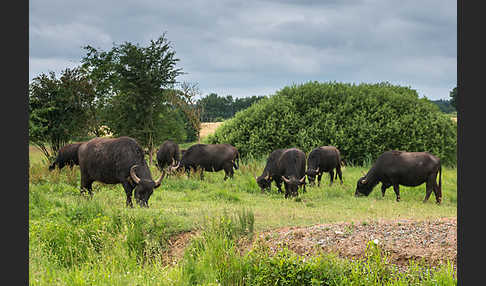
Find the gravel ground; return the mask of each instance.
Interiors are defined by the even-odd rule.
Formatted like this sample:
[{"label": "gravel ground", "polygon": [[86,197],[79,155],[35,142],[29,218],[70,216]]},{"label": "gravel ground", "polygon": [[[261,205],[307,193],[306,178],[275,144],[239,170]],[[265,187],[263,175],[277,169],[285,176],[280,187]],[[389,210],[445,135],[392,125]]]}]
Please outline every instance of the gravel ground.
[{"label": "gravel ground", "polygon": [[259,238],[269,244],[272,250],[276,251],[285,246],[298,254],[307,256],[315,254],[319,251],[336,253],[341,257],[353,259],[364,257],[366,247],[368,242],[376,239],[379,245],[388,253],[389,262],[402,268],[407,266],[410,260],[419,260],[424,259],[430,266],[436,266],[449,260],[455,265],[457,260],[457,218],[443,218],[434,220],[420,221],[405,220],[387,221],[379,221],[358,224],[353,223],[324,224],[307,227],[297,227],[285,228],[268,231],[258,234]]}]

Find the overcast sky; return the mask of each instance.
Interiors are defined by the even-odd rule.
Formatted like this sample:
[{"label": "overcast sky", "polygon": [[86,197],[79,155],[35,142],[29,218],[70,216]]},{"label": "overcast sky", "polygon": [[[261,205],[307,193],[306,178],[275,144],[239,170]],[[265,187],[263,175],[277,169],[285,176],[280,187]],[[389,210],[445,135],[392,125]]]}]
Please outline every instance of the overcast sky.
[{"label": "overcast sky", "polygon": [[82,47],[88,45],[106,51],[124,42],[146,46],[165,32],[179,59],[178,65],[186,74],[177,79],[197,84],[203,96],[214,92],[221,96],[232,95],[236,97],[273,94],[285,86],[317,80],[322,82],[333,81],[349,83],[374,83],[386,81],[415,89],[421,97],[425,96],[430,99],[449,99],[449,93],[457,84],[457,1],[447,0],[406,1],[390,0],[326,0],[212,1],[200,0],[178,1],[145,0],[129,1],[103,1],[29,0],[29,80],[42,73],[53,71],[57,74],[65,68],[77,66],[86,54]]}]

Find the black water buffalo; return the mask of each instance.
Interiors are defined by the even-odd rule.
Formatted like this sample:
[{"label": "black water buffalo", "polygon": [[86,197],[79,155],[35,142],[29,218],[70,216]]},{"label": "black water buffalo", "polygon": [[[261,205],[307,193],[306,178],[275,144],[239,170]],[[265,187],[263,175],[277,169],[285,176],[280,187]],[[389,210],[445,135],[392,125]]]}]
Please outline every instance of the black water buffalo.
[{"label": "black water buffalo", "polygon": [[200,168],[201,170],[200,178],[203,179],[203,171],[216,172],[223,169],[225,173],[224,181],[229,177],[232,178],[234,173],[233,168],[238,169],[239,167],[239,153],[236,147],[229,144],[195,144],[188,148],[183,154],[178,166],[172,168],[177,169],[184,168],[188,175],[191,169],[195,171]]},{"label": "black water buffalo", "polygon": [[180,159],[180,154],[179,145],[171,140],[167,140],[163,142],[163,143],[159,148],[156,155],[157,165],[159,169],[159,170],[163,171],[167,166],[175,166],[179,163]]},{"label": "black water buffalo", "polygon": [[[278,159],[277,164],[278,175],[274,179],[283,180],[285,187],[285,198],[288,198],[290,196],[298,196],[298,188],[302,186],[305,193],[305,185],[306,157],[304,152],[296,148],[291,148],[285,150]],[[277,185],[280,183],[276,180]]]},{"label": "black water buffalo", "polygon": [[[424,203],[428,200],[432,191],[434,191],[436,201],[439,205],[442,199],[441,182],[441,163],[439,158],[427,152],[415,152],[393,151],[388,151],[380,155],[366,175],[362,177],[358,180],[356,189],[355,196],[364,195],[368,196],[376,185],[381,182],[382,197],[385,195],[386,188],[393,186],[396,196],[397,203],[400,200],[399,185],[410,186],[417,186],[426,183],[426,194],[424,199]],[[439,184],[437,184],[436,179],[439,173]]]},{"label": "black water buffalo", "polygon": [[334,184],[333,183],[334,177],[334,169],[336,169],[336,179],[338,175],[341,183],[343,183],[342,176],[341,165],[342,165],[340,153],[336,147],[332,146],[323,146],[315,148],[311,151],[308,157],[307,162],[307,169],[306,174],[309,181],[311,185],[315,185],[314,184],[315,179],[317,175],[318,186],[320,186],[321,179],[324,172],[330,173],[330,185]]},{"label": "black water buffalo", "polygon": [[165,173],[163,173],[157,181],[153,181],[149,168],[144,158],[144,152],[135,139],[128,137],[121,137],[117,138],[94,138],[84,143],[80,146],[78,151],[79,163],[81,174],[81,190],[82,194],[86,188],[91,196],[92,194],[92,182],[97,181],[107,184],[116,184],[121,183],[126,193],[126,206],[134,207],[131,199],[133,189],[137,203],[143,207],[148,207],[148,201],[155,188],[159,187],[163,178]]},{"label": "black water buffalo", "polygon": [[55,160],[49,167],[49,171],[52,171],[56,166],[60,169],[67,165],[71,168],[75,165],[79,165],[78,156],[78,150],[79,146],[84,142],[77,142],[79,143],[74,143],[68,144],[59,149],[58,154]]},{"label": "black water buffalo", "polygon": [[282,193],[281,187],[282,179],[278,175],[277,162],[280,157],[285,149],[277,149],[272,152],[267,159],[266,164],[262,173],[259,177],[256,177],[256,181],[260,188],[263,193],[265,189],[270,189],[272,180],[276,183],[279,193]]}]

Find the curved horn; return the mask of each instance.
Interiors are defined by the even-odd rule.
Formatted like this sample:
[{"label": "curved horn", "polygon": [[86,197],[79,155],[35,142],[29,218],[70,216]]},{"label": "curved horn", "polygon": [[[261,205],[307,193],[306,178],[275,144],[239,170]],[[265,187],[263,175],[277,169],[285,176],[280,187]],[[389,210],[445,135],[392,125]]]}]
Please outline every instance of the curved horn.
[{"label": "curved horn", "polygon": [[316,173],[320,172],[319,171],[319,166],[316,170]]},{"label": "curved horn", "polygon": [[305,175],[298,181],[301,183],[305,183]]},{"label": "curved horn", "polygon": [[263,178],[265,178],[265,180],[269,180],[271,178],[269,174]]},{"label": "curved horn", "polygon": [[139,177],[138,178],[135,172],[135,168],[139,165],[133,165],[130,169],[130,175],[133,181],[137,184],[142,180]]},{"label": "curved horn", "polygon": [[367,183],[367,179],[365,178],[366,179],[362,179],[361,182],[362,184],[366,184]]},{"label": "curved horn", "polygon": [[163,178],[164,178],[165,174],[165,171],[163,171],[159,179],[156,181],[155,182],[154,188],[156,188],[160,186]]},{"label": "curved horn", "polygon": [[281,176],[283,180],[287,183],[290,183],[290,180],[285,177],[286,176]]},{"label": "curved horn", "polygon": [[173,166],[174,165],[171,165],[171,169],[172,171],[176,171],[180,166],[180,160],[177,165]]}]

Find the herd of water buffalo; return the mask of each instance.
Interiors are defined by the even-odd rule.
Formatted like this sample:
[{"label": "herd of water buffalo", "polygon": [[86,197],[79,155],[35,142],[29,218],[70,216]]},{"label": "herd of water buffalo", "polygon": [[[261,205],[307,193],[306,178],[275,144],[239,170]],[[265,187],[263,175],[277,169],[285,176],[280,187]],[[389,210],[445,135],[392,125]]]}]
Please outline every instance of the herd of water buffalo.
[{"label": "herd of water buffalo", "polygon": [[[225,172],[224,180],[233,177],[234,169],[238,169],[240,156],[237,148],[229,144],[194,144],[186,150],[180,150],[177,144],[169,140],[164,142],[157,151],[157,165],[163,174],[154,182],[145,159],[145,152],[135,139],[125,136],[117,138],[94,138],[89,141],[69,144],[60,149],[54,162],[48,168],[52,171],[56,166],[60,169],[67,165],[79,165],[81,176],[81,193],[87,191],[92,196],[92,182],[97,181],[108,184],[122,184],[126,194],[126,205],[132,208],[132,192],[139,206],[148,207],[148,201],[154,190],[161,185],[162,180],[169,170],[183,170],[187,172],[199,170],[202,180],[204,171],[216,172],[221,170]],[[438,205],[442,200],[441,181],[441,160],[428,152],[406,152],[392,150],[380,155],[367,173],[357,181],[355,196],[368,196],[376,185],[380,182],[383,197],[388,187],[393,186],[396,196],[396,201],[400,201],[399,185],[416,186],[426,183],[426,192],[424,203],[428,200],[433,190]],[[306,192],[306,176],[311,186],[316,180],[319,187],[323,173],[330,173],[330,185],[338,176],[342,185],[343,181],[341,168],[343,164],[339,150],[332,146],[321,146],[312,150],[307,159],[304,152],[296,148],[274,150],[267,159],[265,167],[261,175],[255,179],[262,191],[270,188],[272,180],[277,185],[278,191],[282,194],[281,185],[283,181],[285,188],[285,198],[297,196],[299,188]],[[436,180],[438,173],[439,177],[438,185]]]}]

